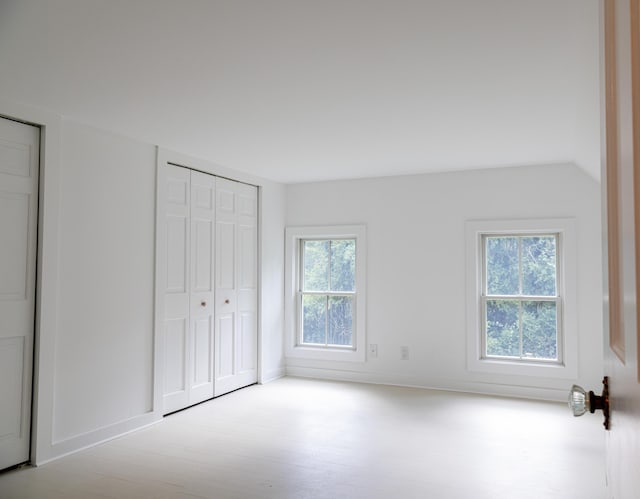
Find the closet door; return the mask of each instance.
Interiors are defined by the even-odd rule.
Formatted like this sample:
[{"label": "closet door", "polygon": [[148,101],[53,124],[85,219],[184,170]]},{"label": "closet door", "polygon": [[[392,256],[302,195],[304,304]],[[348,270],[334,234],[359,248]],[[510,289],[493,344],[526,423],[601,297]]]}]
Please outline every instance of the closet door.
[{"label": "closet door", "polygon": [[0,118],[0,470],[29,460],[32,371],[35,301],[35,284],[38,194],[39,152],[39,128]]},{"label": "closet door", "polygon": [[257,382],[257,188],[249,185],[218,178],[216,186],[216,271],[215,352],[215,396],[220,395]]},{"label": "closet door", "polygon": [[189,273],[191,256],[189,250],[189,245],[191,228],[190,221],[190,201],[191,195],[189,170],[171,165],[166,165],[166,179],[164,211],[166,240],[164,246],[166,252],[165,267],[166,282],[164,288],[165,314],[163,327],[164,353],[163,407],[165,413],[171,412],[186,407],[189,401],[189,393],[187,381],[188,357],[188,340],[190,299],[189,295],[190,277]]},{"label": "closet door", "polygon": [[163,333],[164,341],[164,357],[163,406],[165,414],[213,397],[213,373],[214,241],[215,177],[172,165],[166,165],[165,205],[164,210],[166,239],[165,244],[166,283],[164,289],[165,313]]},{"label": "closet door", "polygon": [[199,172],[191,171],[191,225],[190,250],[191,254],[189,364],[188,376],[189,384],[189,406],[213,397],[214,305],[214,233],[215,189],[216,177]]}]

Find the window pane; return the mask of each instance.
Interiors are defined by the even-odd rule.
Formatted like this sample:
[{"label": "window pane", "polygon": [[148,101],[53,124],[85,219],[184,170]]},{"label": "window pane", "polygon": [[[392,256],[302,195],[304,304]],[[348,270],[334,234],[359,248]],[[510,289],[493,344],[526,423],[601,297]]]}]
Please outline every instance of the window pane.
[{"label": "window pane", "polygon": [[303,242],[304,260],[303,291],[328,291],[329,287],[329,283],[328,279],[329,273],[329,258],[330,246],[329,241],[325,240],[317,241],[308,240]]},{"label": "window pane", "polygon": [[326,324],[327,316],[326,311],[327,301],[327,297],[323,295],[303,295],[302,300],[302,320],[303,324],[302,339],[303,343],[319,344],[326,345]]},{"label": "window pane", "polygon": [[331,240],[331,291],[355,291],[355,240]]},{"label": "window pane", "polygon": [[486,263],[487,295],[515,295],[519,294],[518,237],[486,237]]},{"label": "window pane", "polygon": [[329,314],[328,343],[334,345],[352,345],[352,297],[336,296],[331,296],[329,299]]},{"label": "window pane", "polygon": [[523,356],[529,358],[557,360],[557,325],[556,302],[546,302],[524,301],[522,305],[523,347]]},{"label": "window pane", "polygon": [[489,356],[505,356],[520,357],[519,310],[519,306],[517,301],[494,300],[488,300],[486,304],[486,329],[487,337],[486,354]]},{"label": "window pane", "polygon": [[556,296],[556,240],[555,236],[543,236],[541,237],[522,237],[522,275],[523,294],[527,295],[546,296]]}]

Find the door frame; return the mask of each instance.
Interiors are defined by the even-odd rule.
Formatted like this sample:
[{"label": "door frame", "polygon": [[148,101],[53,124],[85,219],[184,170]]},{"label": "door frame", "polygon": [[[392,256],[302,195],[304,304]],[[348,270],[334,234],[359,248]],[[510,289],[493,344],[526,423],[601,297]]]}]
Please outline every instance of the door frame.
[{"label": "door frame", "polygon": [[162,335],[162,326],[165,315],[164,295],[161,283],[165,274],[159,254],[159,249],[166,236],[160,208],[164,205],[165,199],[164,185],[166,180],[165,165],[171,164],[208,174],[256,186],[258,195],[257,273],[257,364],[258,384],[262,384],[266,378],[263,373],[261,312],[262,292],[261,280],[262,274],[262,189],[263,182],[260,178],[229,169],[206,161],[159,147],[157,147],[156,179],[155,274],[155,288],[154,339],[153,396],[152,411],[162,415],[163,407],[163,379],[164,339]]},{"label": "door frame", "polygon": [[59,257],[59,204],[61,169],[60,156],[61,120],[60,116],[30,106],[8,101],[0,100],[0,116],[40,128],[40,167],[38,187],[38,210],[35,313],[30,442],[30,456],[29,463],[37,465],[49,461],[57,454],[53,441],[53,400],[55,365],[55,340],[57,333],[57,326]]}]

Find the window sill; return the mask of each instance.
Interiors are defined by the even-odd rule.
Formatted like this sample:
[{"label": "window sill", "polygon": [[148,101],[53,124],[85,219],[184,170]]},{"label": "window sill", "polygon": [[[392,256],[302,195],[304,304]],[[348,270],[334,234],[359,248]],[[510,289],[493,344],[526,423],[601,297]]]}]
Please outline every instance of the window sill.
[{"label": "window sill", "polygon": [[546,378],[576,379],[578,370],[559,363],[530,362],[526,361],[494,359],[469,359],[468,366],[468,371],[514,376],[526,376]]},{"label": "window sill", "polygon": [[285,354],[286,358],[292,358],[314,360],[318,360],[352,362],[365,362],[365,352],[349,348],[342,349],[338,348],[318,348],[306,345],[304,346],[292,346],[288,348]]}]

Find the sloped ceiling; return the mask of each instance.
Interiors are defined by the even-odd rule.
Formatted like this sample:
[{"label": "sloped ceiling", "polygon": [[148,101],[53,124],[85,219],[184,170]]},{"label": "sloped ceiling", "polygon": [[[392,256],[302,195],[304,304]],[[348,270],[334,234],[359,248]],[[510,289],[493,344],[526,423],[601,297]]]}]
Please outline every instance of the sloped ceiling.
[{"label": "sloped ceiling", "polygon": [[505,166],[574,162],[598,179],[599,175],[599,109],[598,0],[37,0],[0,0],[0,97],[41,107],[86,123],[284,183]]}]

